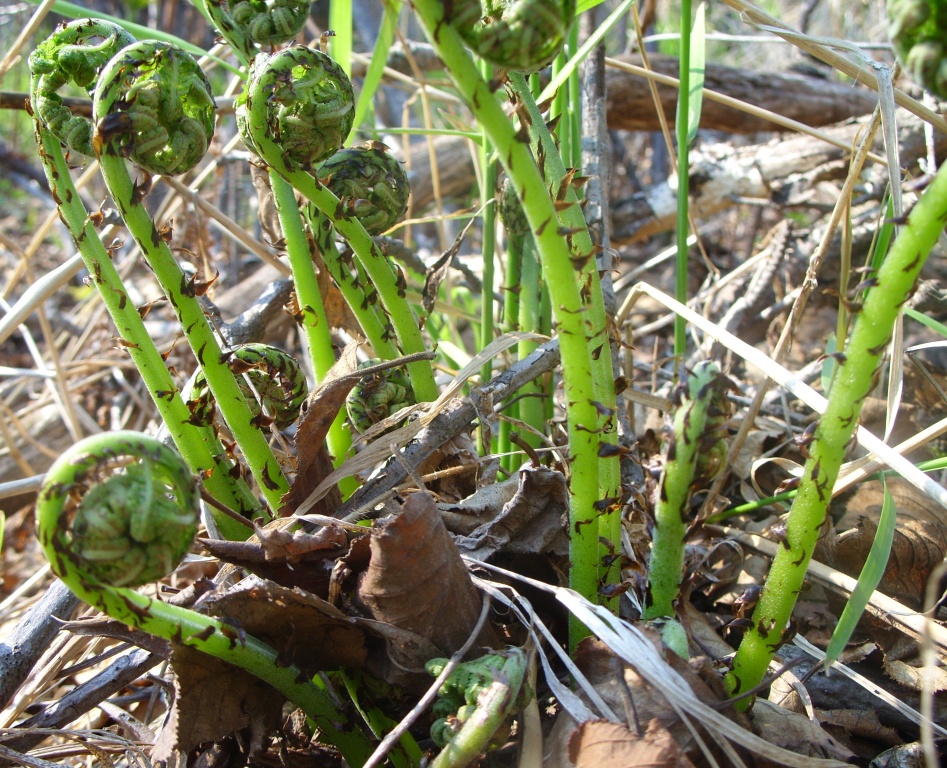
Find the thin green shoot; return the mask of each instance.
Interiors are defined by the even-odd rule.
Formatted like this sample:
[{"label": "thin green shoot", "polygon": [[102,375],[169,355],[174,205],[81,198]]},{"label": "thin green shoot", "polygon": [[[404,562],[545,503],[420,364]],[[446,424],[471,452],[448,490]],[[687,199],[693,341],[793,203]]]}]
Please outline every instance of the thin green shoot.
[{"label": "thin green shoot", "polygon": [[329,7],[329,14],[328,18],[329,30],[334,34],[329,44],[332,56],[339,64],[347,75],[351,75],[351,63],[353,47],[353,38],[352,5],[351,0],[331,0]]},{"label": "thin green shoot", "polygon": [[[535,101],[540,104],[554,96],[561,87],[576,70],[578,66],[603,39],[634,4],[636,0],[624,0],[575,52],[561,69],[555,74],[550,82],[542,91]],[[594,2],[580,3],[580,10],[586,10],[599,4],[600,0]]]},{"label": "thin green shoot", "polygon": [[[401,6],[401,0],[384,0],[384,11],[371,61],[363,79],[361,90],[356,105],[352,132],[346,142],[347,146],[352,143],[355,133],[359,129],[372,106],[383,76],[387,55],[394,41],[396,28]],[[386,128],[386,132],[392,133],[397,132]],[[333,2],[333,9],[337,3]]]},{"label": "thin green shoot", "polygon": [[883,480],[884,498],[876,532],[867,558],[858,578],[856,586],[847,602],[826,650],[825,663],[827,667],[840,657],[841,653],[852,634],[868,603],[871,595],[879,584],[886,568],[891,550],[896,522],[896,509],[891,493]]},{"label": "thin green shoot", "polygon": [[[688,153],[690,129],[688,122],[690,107],[691,13],[691,0],[682,0],[681,7],[679,63],[679,76],[680,84],[676,119],[678,180],[677,199],[676,234],[677,251],[675,273],[675,299],[682,304],[687,304],[688,280],[687,237],[689,233],[689,160]],[[683,360],[686,350],[686,322],[680,314],[674,317],[674,355],[677,360]]]}]

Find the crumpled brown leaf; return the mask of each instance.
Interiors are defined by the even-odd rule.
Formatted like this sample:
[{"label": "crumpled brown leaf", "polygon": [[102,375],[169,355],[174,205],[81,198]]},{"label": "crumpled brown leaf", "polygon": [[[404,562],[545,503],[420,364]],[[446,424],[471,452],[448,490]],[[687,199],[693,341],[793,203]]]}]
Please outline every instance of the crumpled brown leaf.
[{"label": "crumpled brown leaf", "polygon": [[[322,383],[310,396],[305,413],[300,422],[294,443],[297,454],[297,474],[288,492],[282,499],[283,505],[280,510],[281,516],[290,516],[307,499],[312,492],[333,469],[332,461],[325,444],[326,436],[332,423],[344,405],[347,395],[360,379],[356,354],[358,345],[353,343],[343,350],[339,360],[330,369]],[[333,489],[310,510],[310,514],[332,515],[342,501],[338,489]]]},{"label": "crumpled brown leaf", "polygon": [[[902,481],[889,479],[888,484],[896,506],[898,517],[889,560],[878,589],[883,593],[914,609],[921,609],[927,582],[933,570],[947,555],[947,527],[927,510],[932,506],[925,497]],[[820,539],[815,556],[822,562],[857,579],[867,557],[877,530],[877,522],[883,500],[883,492],[879,481],[862,485],[855,493],[843,497],[847,511],[838,527],[839,532]]]},{"label": "crumpled brown leaf", "polygon": [[275,526],[287,524],[286,519],[280,519],[264,528],[255,526],[257,533],[247,541],[236,542],[216,539],[201,539],[200,543],[208,552],[222,561],[247,570],[255,575],[286,587],[296,587],[323,598],[327,598],[332,568],[336,559],[349,548],[346,534],[339,527],[324,527],[313,535],[300,531],[291,532]]},{"label": "crumpled brown leaf", "polygon": [[[656,720],[655,729],[667,729],[673,741],[689,759],[704,761],[693,735],[664,696],[644,681],[633,668],[622,661],[603,643],[596,638],[587,638],[576,647],[575,663],[611,709],[620,716],[627,714],[644,731],[647,725]],[[686,678],[695,695],[708,704],[727,698],[720,676],[711,667],[706,658],[695,658],[687,662],[670,653],[668,660],[675,670]],[[544,746],[545,755],[544,768],[572,768],[567,747],[578,725],[563,711],[558,716]],[[663,643],[655,629],[642,627],[658,648]],[[728,710],[728,714],[743,725],[748,726],[747,719]],[[629,695],[634,707],[632,713],[628,713]],[[622,765],[635,765],[635,763],[618,763]]]},{"label": "crumpled brown leaf", "polygon": [[168,760],[175,751],[189,752],[200,744],[218,741],[229,735],[248,728],[250,732],[250,753],[260,750],[266,735],[278,726],[284,698],[280,693],[254,676],[206,654],[188,647],[175,645],[172,651],[175,695],[173,704],[155,744],[152,757],[155,762]]},{"label": "crumpled brown leaf", "polygon": [[[568,485],[562,473],[546,467],[526,467],[508,482],[516,482],[516,490],[512,497],[500,507],[482,509],[482,517],[478,518],[479,525],[465,536],[457,536],[454,541],[463,554],[478,560],[487,560],[496,553],[517,554],[550,553],[567,556],[569,543],[562,523],[563,515],[567,513],[569,502]],[[456,505],[450,511],[464,510],[464,506]],[[493,495],[496,502],[502,500],[503,495]]]},{"label": "crumpled brown leaf", "polygon": [[[464,644],[477,622],[481,609],[481,599],[451,538],[439,516],[433,497],[423,492],[409,496],[396,517],[376,527],[371,536],[371,558],[368,568],[359,579],[357,594],[374,619],[417,634],[438,648],[441,656],[449,656]],[[497,648],[498,640],[488,624],[478,637],[478,647]]]},{"label": "crumpled brown leaf", "polygon": [[826,732],[818,722],[762,699],[758,699],[753,707],[752,716],[758,734],[771,743],[809,757],[847,761],[856,756],[849,749]]},{"label": "crumpled brown leaf", "polygon": [[635,735],[625,725],[604,721],[590,721],[582,724],[570,738],[568,747],[569,758],[576,768],[601,768],[605,766],[659,766],[663,768],[693,768],[693,764],[670,734],[657,720],[653,719],[648,724],[646,733],[641,736]]},{"label": "crumpled brown leaf", "polygon": [[[202,613],[226,620],[232,624],[237,634],[247,633],[272,646],[285,664],[297,664],[309,677],[319,671],[341,667],[363,668],[367,659],[366,628],[323,600],[299,590],[288,589],[269,582],[261,582],[222,593],[205,595],[194,607]],[[219,740],[249,727],[251,752],[262,745],[265,735],[278,726],[285,697],[255,676],[192,648],[172,643],[172,667],[174,671],[176,697],[156,746],[156,759],[167,759],[175,751],[188,752],[200,744]]]}]

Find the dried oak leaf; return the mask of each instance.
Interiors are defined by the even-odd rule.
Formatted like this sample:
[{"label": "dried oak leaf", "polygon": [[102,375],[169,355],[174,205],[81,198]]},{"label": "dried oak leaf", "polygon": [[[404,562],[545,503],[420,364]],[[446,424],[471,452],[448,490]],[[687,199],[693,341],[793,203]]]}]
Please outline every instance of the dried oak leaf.
[{"label": "dried oak leaf", "polygon": [[[337,558],[345,552],[348,547],[347,537],[342,530],[336,527],[325,527],[313,535],[300,531],[290,532],[278,527],[255,527],[256,533],[249,541],[237,542],[215,539],[201,539],[200,543],[212,555],[222,561],[247,570],[255,575],[289,588],[296,587],[323,598],[327,597],[332,568]],[[279,519],[270,525],[285,525],[286,519]]]},{"label": "dried oak leaf", "polygon": [[[633,701],[636,721],[642,724],[656,722],[655,729],[667,730],[672,740],[689,759],[703,761],[699,747],[692,733],[660,690],[656,690],[642,678],[632,666],[625,663],[597,638],[587,638],[578,644],[575,655],[576,664],[612,711],[619,713],[625,712],[629,695]],[[696,696],[702,701],[711,703],[724,701],[728,694],[724,689],[720,677],[711,667],[706,658],[695,658],[687,662],[673,654],[669,654],[669,662],[687,681]],[[572,764],[566,757],[573,735],[579,726],[565,711],[558,715],[545,744],[547,757],[543,768],[571,768]],[[642,627],[656,647],[662,647],[660,636],[655,629]],[[728,715],[745,727],[749,724],[745,717],[728,710]],[[621,765],[637,765],[637,763],[615,763]]]},{"label": "dried oak leaf", "polygon": [[174,645],[171,660],[174,673],[174,702],[156,742],[152,756],[155,762],[169,760],[175,751],[187,753],[201,744],[218,741],[232,734],[249,729],[250,754],[261,748],[266,735],[274,730],[279,724],[284,696],[254,676],[206,654],[184,646]]},{"label": "dried oak leaf", "polygon": [[649,721],[646,733],[641,736],[635,735],[623,724],[604,721],[589,721],[580,725],[568,743],[569,759],[576,768],[600,768],[604,766],[661,766],[665,768],[693,768],[693,763],[657,719]]},{"label": "dried oak leaf", "polygon": [[[340,358],[328,372],[322,383],[309,398],[306,411],[300,422],[294,442],[297,454],[297,473],[288,492],[282,498],[281,516],[291,516],[333,469],[332,461],[325,443],[329,428],[344,405],[347,395],[360,379],[356,354],[358,344],[349,344],[342,352]],[[330,516],[341,503],[341,496],[335,488],[309,510],[310,514],[321,514]]]},{"label": "dried oak leaf", "polygon": [[[895,500],[899,514],[888,563],[878,589],[883,593],[914,609],[921,607],[927,582],[933,570],[947,555],[947,528],[939,520],[910,516],[918,503],[897,484],[898,495]],[[881,490],[876,497],[870,487],[848,499],[848,507],[862,510],[855,529],[831,535],[820,541],[815,556],[825,564],[851,576],[857,578],[868,555],[877,530],[877,518],[881,504]]]},{"label": "dried oak leaf", "polygon": [[[342,666],[359,669],[365,665],[367,654],[365,630],[332,606],[315,596],[266,582],[222,593],[204,596],[195,607],[202,613],[226,620],[233,627],[237,637],[244,633],[269,644],[278,652],[281,662],[288,664],[295,663],[308,675]],[[172,643],[172,664],[176,697],[156,746],[155,759],[167,759],[176,751],[189,752],[200,744],[216,741],[249,728],[250,754],[260,748],[267,733],[278,727],[285,697],[255,676],[191,648]]]},{"label": "dried oak leaf", "polygon": [[766,700],[758,699],[752,710],[754,725],[758,734],[771,743],[809,757],[840,760],[846,762],[855,757],[854,753],[826,732],[817,721],[778,706]]},{"label": "dried oak leaf", "polygon": [[[454,544],[439,515],[433,497],[426,493],[417,493],[406,499],[398,516],[376,527],[371,536],[371,558],[368,568],[359,579],[357,594],[374,619],[414,633],[437,646],[443,656],[449,656],[464,644],[477,622],[481,609],[481,599]],[[488,625],[481,633],[477,641],[479,646],[496,647],[499,642]]]},{"label": "dried oak leaf", "polygon": [[[560,555],[568,555],[568,539],[562,525],[563,515],[568,511],[569,497],[567,482],[561,472],[543,467],[523,468],[511,481],[517,484],[515,494],[501,506],[491,509],[484,509],[481,524],[465,536],[455,538],[456,545],[463,554],[479,560],[486,560],[496,553],[515,554],[553,553]],[[495,496],[497,502],[504,496]],[[448,508],[454,512],[460,507]]]},{"label": "dried oak leaf", "polygon": [[297,589],[288,589],[272,583],[261,582],[208,597],[201,601],[198,607],[202,613],[231,621],[237,629],[252,635],[274,647],[286,663],[295,663],[307,674],[340,667],[360,668],[364,666],[367,654],[364,629],[356,625],[355,621],[321,598]]}]

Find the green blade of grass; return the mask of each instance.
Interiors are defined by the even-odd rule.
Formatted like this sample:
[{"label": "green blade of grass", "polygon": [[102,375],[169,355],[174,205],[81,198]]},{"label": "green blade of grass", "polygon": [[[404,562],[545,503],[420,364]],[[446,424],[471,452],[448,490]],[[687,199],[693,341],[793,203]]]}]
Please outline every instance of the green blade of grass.
[{"label": "green blade of grass", "polygon": [[331,0],[329,10],[328,24],[330,29],[334,34],[331,41],[332,56],[339,64],[347,75],[351,75],[351,61],[353,45],[352,6],[351,0]]},{"label": "green blade of grass", "polygon": [[825,663],[827,668],[840,657],[841,652],[851,636],[873,592],[880,582],[888,562],[895,528],[896,512],[894,502],[887,485],[883,479],[884,498],[877,529],[868,557],[860,573],[856,587],[849,598],[826,650]]},{"label": "green blade of grass", "polygon": [[689,95],[686,118],[687,122],[687,146],[691,144],[696,136],[699,125],[703,98],[705,70],[705,3],[701,2],[697,9],[691,35],[690,59],[688,68],[689,76]]},{"label": "green blade of grass", "polygon": [[352,136],[360,127],[374,100],[375,95],[380,85],[387,58],[387,53],[393,44],[396,27],[401,8],[401,0],[385,0],[384,12],[372,57],[371,62],[366,72],[356,106],[352,131],[346,143],[351,144]]}]

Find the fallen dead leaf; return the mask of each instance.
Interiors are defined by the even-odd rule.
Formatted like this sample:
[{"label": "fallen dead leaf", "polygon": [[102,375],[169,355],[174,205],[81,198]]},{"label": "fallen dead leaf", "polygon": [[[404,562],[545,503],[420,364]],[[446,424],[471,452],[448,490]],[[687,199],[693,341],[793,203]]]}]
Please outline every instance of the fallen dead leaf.
[{"label": "fallen dead leaf", "polygon": [[[564,556],[568,554],[568,540],[562,520],[568,509],[569,494],[566,479],[558,470],[542,467],[528,467],[521,470],[512,481],[517,483],[516,491],[510,499],[500,507],[482,510],[484,521],[467,535],[455,538],[456,545],[462,553],[474,559],[486,561],[496,553],[519,554],[551,553]],[[498,495],[494,500],[499,501],[504,497]]]},{"label": "fallen dead leaf", "polygon": [[[474,627],[481,611],[481,599],[451,538],[439,516],[433,497],[426,493],[417,493],[406,499],[398,516],[374,529],[371,538],[371,558],[367,571],[358,579],[358,597],[369,610],[373,618],[419,635],[434,644],[444,656],[449,656],[464,644]],[[478,638],[478,648],[497,648],[498,640],[488,624]]]},{"label": "fallen dead leaf", "polygon": [[667,730],[656,719],[649,722],[647,730],[643,736],[634,735],[625,725],[603,721],[590,721],[582,724],[570,738],[568,747],[569,758],[576,768],[628,768],[644,766],[652,766],[664,768],[693,768],[693,764]]},{"label": "fallen dead leaf", "polygon": [[850,750],[826,732],[819,723],[804,716],[778,706],[764,699],[757,699],[751,711],[755,729],[759,735],[771,743],[806,756],[817,758],[830,758],[842,761],[847,761],[856,756]]}]

